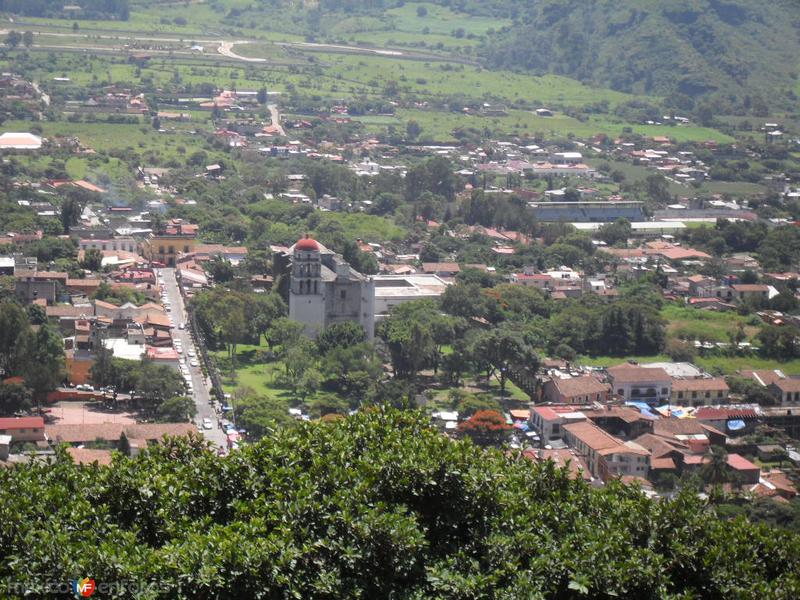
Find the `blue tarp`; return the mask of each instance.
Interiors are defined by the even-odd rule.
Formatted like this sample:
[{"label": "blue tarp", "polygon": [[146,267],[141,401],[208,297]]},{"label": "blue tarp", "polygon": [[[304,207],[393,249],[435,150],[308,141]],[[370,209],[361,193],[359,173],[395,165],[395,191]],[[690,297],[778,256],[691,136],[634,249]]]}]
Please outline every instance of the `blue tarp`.
[{"label": "blue tarp", "polygon": [[727,428],[732,431],[737,431],[745,428],[746,424],[743,420],[737,420],[729,420],[727,423]]},{"label": "blue tarp", "polygon": [[661,416],[658,414],[653,412],[648,404],[644,402],[636,401],[630,401],[625,403],[628,406],[634,407],[638,409],[642,415],[652,418],[658,418]]}]

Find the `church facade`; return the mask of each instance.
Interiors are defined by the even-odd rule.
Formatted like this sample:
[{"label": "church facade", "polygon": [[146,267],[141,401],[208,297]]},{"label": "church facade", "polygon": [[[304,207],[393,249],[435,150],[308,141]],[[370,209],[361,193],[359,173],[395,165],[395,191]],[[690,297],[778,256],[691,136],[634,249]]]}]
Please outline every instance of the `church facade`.
[{"label": "church facade", "polygon": [[341,257],[309,237],[298,241],[289,251],[290,259],[289,273],[290,277],[288,294],[289,318],[305,324],[305,333],[313,338],[330,325],[337,322],[354,321],[362,325],[369,340],[374,338],[375,308],[375,290],[373,278],[357,272]]}]

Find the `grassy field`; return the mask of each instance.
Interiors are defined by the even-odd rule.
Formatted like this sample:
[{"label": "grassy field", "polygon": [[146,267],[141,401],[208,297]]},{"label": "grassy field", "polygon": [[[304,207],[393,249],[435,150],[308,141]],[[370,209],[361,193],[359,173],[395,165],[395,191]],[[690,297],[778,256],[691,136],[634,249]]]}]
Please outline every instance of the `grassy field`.
[{"label": "grassy field", "polygon": [[[416,120],[422,127],[421,140],[440,141],[455,141],[454,131],[458,129],[471,129],[492,134],[545,137],[549,139],[573,137],[582,138],[589,138],[597,134],[616,136],[623,133],[623,129],[628,128],[643,135],[652,136],[669,134],[682,141],[689,140],[699,141],[724,137],[721,133],[705,128],[673,128],[665,126],[650,126],[627,123],[615,123],[597,116],[584,123],[568,116],[540,117],[531,112],[511,109],[506,117],[489,117],[414,109],[402,109],[397,111],[396,117],[373,117],[359,118],[369,130],[379,131],[391,124],[402,129],[409,120]],[[685,194],[687,189],[678,186]]]},{"label": "grassy field", "polygon": [[[491,29],[498,29],[512,24],[510,20],[470,16],[466,14],[454,12],[450,8],[428,3],[414,3],[408,2],[402,6],[386,11],[396,29],[414,33],[422,33],[426,31],[432,34],[449,34],[458,29],[463,29],[465,34],[482,35]],[[423,6],[428,13],[424,16],[418,16],[417,9]]]},{"label": "grassy field", "polygon": [[[714,356],[696,356],[693,363],[711,373],[720,373],[726,375],[734,374],[738,369],[779,369],[788,375],[800,375],[800,359],[783,362],[751,356],[732,356],[712,355]],[[666,355],[614,357],[608,356],[582,356],[578,358],[578,363],[586,366],[607,367],[616,365],[626,361],[634,361],[638,363],[663,362],[672,362],[671,358]]]},{"label": "grassy field", "polygon": [[730,342],[730,336],[735,334],[741,325],[747,337],[751,341],[760,329],[760,320],[756,317],[747,317],[732,313],[719,313],[671,304],[664,307],[661,312],[661,316],[668,321],[667,331],[668,336],[691,341]]}]

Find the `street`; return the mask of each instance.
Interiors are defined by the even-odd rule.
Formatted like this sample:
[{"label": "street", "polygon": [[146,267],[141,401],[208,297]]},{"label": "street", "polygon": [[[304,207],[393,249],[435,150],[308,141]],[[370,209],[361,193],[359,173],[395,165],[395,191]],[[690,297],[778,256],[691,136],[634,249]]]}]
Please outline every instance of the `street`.
[{"label": "street", "polygon": [[[171,314],[175,322],[175,326],[172,330],[173,340],[181,340],[183,349],[182,360],[186,357],[193,387],[193,396],[197,409],[195,421],[200,427],[204,418],[209,418],[213,424],[213,428],[209,430],[203,430],[204,435],[217,447],[221,446],[227,449],[225,433],[218,426],[218,417],[210,401],[211,395],[208,381],[204,378],[200,367],[191,367],[188,363],[189,359],[186,353],[191,349],[196,349],[188,327],[182,330],[177,326],[188,321],[183,299],[178,286],[175,275],[175,270],[171,268],[163,268],[159,270],[164,282],[163,287],[167,294],[171,307]],[[199,355],[196,361],[200,361]]]}]

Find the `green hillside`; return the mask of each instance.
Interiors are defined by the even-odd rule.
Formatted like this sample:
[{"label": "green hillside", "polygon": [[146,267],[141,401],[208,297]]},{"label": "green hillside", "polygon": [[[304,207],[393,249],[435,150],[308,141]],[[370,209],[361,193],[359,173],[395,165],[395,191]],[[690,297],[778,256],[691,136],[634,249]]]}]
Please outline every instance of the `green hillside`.
[{"label": "green hillside", "polygon": [[[554,73],[628,92],[668,96],[682,94],[691,97],[711,95],[718,101],[763,112],[763,102],[786,107],[793,101],[800,36],[800,3],[784,0],[765,3],[757,0],[519,0],[525,8],[512,26],[487,39],[481,47],[483,55],[491,66]],[[692,104],[685,98],[675,97],[678,104]]]}]

